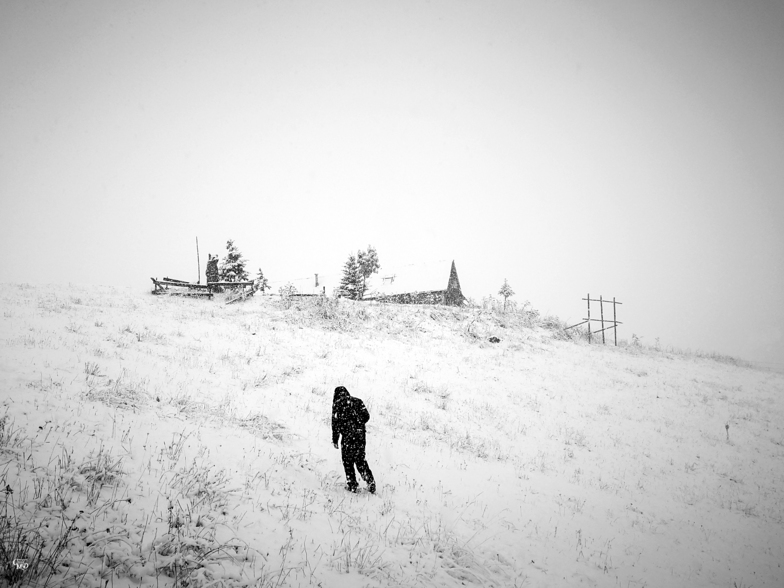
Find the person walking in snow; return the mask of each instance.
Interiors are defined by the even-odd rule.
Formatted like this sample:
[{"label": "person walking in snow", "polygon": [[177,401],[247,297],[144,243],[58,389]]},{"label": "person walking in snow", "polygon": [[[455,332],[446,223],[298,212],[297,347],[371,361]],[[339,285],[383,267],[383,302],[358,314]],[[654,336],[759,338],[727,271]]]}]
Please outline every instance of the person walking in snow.
[{"label": "person walking in snow", "polygon": [[334,392],[332,411],[332,440],[334,448],[338,448],[338,441],[342,436],[341,449],[341,455],[347,481],[346,489],[352,492],[357,492],[358,485],[355,473],[355,466],[368,487],[368,492],[375,493],[376,487],[374,479],[365,457],[366,441],[366,434],[365,423],[369,422],[370,416],[362,400],[351,396],[346,388],[339,385]]}]

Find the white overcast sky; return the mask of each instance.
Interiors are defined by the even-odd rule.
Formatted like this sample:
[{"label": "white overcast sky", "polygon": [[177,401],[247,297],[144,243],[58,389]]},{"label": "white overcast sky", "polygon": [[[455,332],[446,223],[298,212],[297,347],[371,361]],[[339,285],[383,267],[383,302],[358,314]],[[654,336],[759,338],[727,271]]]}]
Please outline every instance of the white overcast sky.
[{"label": "white overcast sky", "polygon": [[114,284],[148,290],[150,276],[196,280],[195,237],[200,237],[203,272],[207,252],[225,254],[225,240],[233,238],[252,266],[276,281],[339,272],[349,253],[373,244],[383,266],[454,258],[465,294],[478,299],[497,291],[506,277],[521,300],[575,323],[583,317],[585,293],[620,299],[621,336],[669,344],[784,364],[784,3],[777,1],[495,1],[284,2],[20,1],[0,1],[0,281]]}]

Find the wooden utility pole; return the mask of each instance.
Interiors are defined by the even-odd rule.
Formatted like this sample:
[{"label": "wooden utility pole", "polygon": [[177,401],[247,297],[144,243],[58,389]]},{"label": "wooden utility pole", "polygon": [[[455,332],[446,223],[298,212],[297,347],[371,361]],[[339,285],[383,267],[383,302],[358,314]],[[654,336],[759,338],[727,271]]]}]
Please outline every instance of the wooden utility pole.
[{"label": "wooden utility pole", "polygon": [[200,284],[200,258],[199,253],[198,236],[196,236],[197,261],[198,273],[197,284]]}]

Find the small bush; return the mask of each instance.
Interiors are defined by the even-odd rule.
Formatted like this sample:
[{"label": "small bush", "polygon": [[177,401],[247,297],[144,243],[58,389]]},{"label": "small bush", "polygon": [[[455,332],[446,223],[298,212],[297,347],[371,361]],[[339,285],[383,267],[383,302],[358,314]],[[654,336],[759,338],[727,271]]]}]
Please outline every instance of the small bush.
[{"label": "small bush", "polygon": [[280,297],[281,305],[286,309],[290,309],[293,303],[293,297],[297,292],[297,288],[290,282],[280,287],[278,291]]}]

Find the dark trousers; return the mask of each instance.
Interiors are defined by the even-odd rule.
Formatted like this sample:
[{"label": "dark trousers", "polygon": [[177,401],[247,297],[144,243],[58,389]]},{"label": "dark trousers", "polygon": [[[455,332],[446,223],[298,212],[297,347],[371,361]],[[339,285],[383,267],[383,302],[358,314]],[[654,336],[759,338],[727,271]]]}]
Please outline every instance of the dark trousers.
[{"label": "dark trousers", "polygon": [[365,444],[352,444],[343,442],[341,449],[341,455],[348,486],[355,489],[358,485],[355,473],[355,466],[364,481],[369,485],[374,484],[374,479],[365,457]]}]

